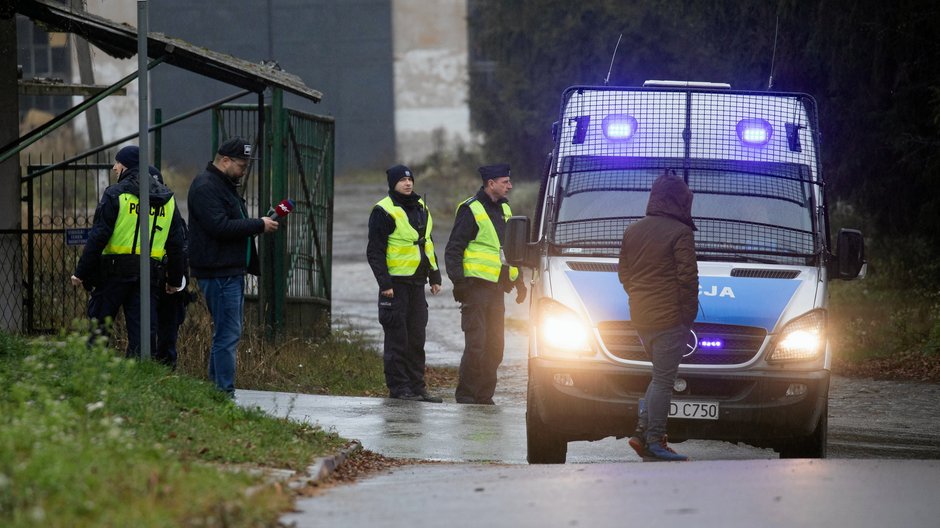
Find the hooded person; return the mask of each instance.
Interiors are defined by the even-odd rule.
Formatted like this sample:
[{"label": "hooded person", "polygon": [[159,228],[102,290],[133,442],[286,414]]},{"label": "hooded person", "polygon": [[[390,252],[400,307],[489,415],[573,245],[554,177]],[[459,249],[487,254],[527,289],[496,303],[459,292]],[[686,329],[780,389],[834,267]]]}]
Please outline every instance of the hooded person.
[{"label": "hooded person", "polygon": [[693,195],[686,183],[671,170],[667,170],[653,182],[645,216],[627,228],[624,233],[618,262],[618,278],[629,297],[629,305],[632,322],[653,365],[652,377],[641,406],[635,435],[629,439],[629,445],[645,460],[683,461],[689,458],[674,451],[667,444],[666,427],[672,392],[680,361],[686,352],[690,331],[698,310],[698,269],[693,233],[696,229],[691,215]]},{"label": "hooded person", "polygon": [[[106,189],[97,207],[89,236],[71,280],[74,286],[82,286],[91,292],[88,304],[88,315],[95,324],[95,335],[108,335],[108,322],[116,317],[118,310],[123,310],[128,334],[127,357],[139,357],[141,334],[140,305],[140,240],[139,194],[140,186],[138,173],[139,151],[137,146],[125,146],[117,152],[112,170],[117,175],[117,182]],[[182,283],[185,263],[184,229],[173,192],[155,179],[148,177],[150,212],[148,222],[150,229],[151,319],[146,326],[150,328],[151,349],[155,348],[156,328],[156,302],[159,290],[170,284],[178,286]]]},{"label": "hooded person", "polygon": [[378,316],[384,332],[383,361],[386,384],[391,398],[439,403],[444,400],[429,393],[425,379],[425,344],[428,309],[425,293],[425,285],[430,284],[431,294],[435,295],[440,291],[441,278],[432,236],[432,217],[422,197],[414,192],[414,174],[406,165],[396,165],[386,170],[388,194],[373,206],[370,216],[366,256],[378,285]]}]

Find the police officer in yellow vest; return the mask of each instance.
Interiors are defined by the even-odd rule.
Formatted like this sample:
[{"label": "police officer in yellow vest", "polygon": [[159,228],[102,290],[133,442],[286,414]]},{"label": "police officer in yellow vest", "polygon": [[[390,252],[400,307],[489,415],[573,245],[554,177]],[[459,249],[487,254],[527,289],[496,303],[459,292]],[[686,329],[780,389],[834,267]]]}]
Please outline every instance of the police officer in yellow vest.
[{"label": "police officer in yellow vest", "polygon": [[484,184],[475,195],[458,205],[453,228],[445,250],[446,272],[454,284],[454,299],[461,303],[461,326],[465,336],[465,345],[459,371],[459,379],[455,394],[457,403],[492,404],[497,381],[497,369],[503,358],[505,309],[503,295],[515,287],[517,291],[516,302],[522,304],[526,295],[526,289],[519,269],[504,264],[501,256],[506,222],[512,214],[506,198],[512,188],[509,164],[497,164],[478,168]]},{"label": "police officer in yellow vest", "polygon": [[424,200],[414,192],[414,178],[411,170],[402,164],[387,169],[389,193],[373,207],[369,221],[367,258],[379,286],[378,305],[379,319],[385,333],[383,354],[385,379],[391,398],[438,403],[443,399],[429,395],[425,381],[425,333],[428,320],[428,307],[425,295],[425,285],[430,281],[431,294],[437,294],[441,287],[441,274],[438,266],[431,235],[432,219]]},{"label": "police officer in yellow vest", "polygon": [[[88,315],[97,325],[96,333],[107,333],[106,321],[115,318],[119,309],[123,309],[128,336],[127,357],[139,357],[141,333],[140,307],[139,182],[138,175],[139,151],[137,146],[126,146],[117,153],[113,170],[118,177],[118,182],[107,187],[97,207],[89,237],[71,280],[73,285],[82,286],[92,292],[88,304]],[[174,290],[181,286],[184,266],[184,238],[182,222],[173,193],[164,185],[147,175],[151,210],[149,215],[151,278],[151,320],[146,324],[151,342],[151,350],[155,350],[157,296],[159,289]]]}]

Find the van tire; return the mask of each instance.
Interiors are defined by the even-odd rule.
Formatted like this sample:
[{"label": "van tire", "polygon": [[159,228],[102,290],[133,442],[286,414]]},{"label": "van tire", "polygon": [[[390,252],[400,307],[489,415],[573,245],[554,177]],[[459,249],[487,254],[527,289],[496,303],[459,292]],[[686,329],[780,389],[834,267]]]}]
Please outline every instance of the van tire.
[{"label": "van tire", "polygon": [[822,459],[827,458],[828,416],[828,403],[824,408],[816,427],[813,433],[805,437],[793,439],[782,445],[779,451],[779,459],[786,459],[799,458]]},{"label": "van tire", "polygon": [[529,464],[564,464],[566,460],[567,448],[567,441],[557,433],[546,426],[539,417],[538,409],[536,407],[531,383],[528,390],[526,418],[527,460]]}]

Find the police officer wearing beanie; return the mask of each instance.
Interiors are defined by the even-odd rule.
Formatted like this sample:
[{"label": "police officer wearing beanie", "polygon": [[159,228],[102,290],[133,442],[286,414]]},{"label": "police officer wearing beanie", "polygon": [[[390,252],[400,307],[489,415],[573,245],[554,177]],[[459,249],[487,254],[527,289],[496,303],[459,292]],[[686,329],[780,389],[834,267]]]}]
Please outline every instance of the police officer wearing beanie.
[{"label": "police officer wearing beanie", "polygon": [[367,251],[367,259],[379,286],[378,305],[379,319],[385,334],[383,355],[386,384],[391,398],[441,403],[443,399],[429,395],[425,381],[425,335],[428,318],[428,307],[425,295],[425,284],[430,283],[431,293],[436,295],[441,289],[441,277],[431,235],[432,219],[424,200],[414,192],[414,177],[412,171],[404,165],[397,165],[386,170],[389,191],[387,196],[374,205],[370,216]]},{"label": "police officer wearing beanie", "polygon": [[189,252],[191,275],[197,279],[213,321],[213,333],[208,363],[208,375],[219,390],[234,398],[237,349],[243,326],[244,286],[246,272],[257,276],[260,271],[260,262],[253,236],[278,230],[278,222],[268,217],[254,218],[249,217],[246,204],[237,188],[249,167],[253,146],[246,138],[234,137],[221,144],[214,158],[194,180],[188,193],[189,225]]},{"label": "police officer wearing beanie", "polygon": [[516,303],[522,303],[526,295],[526,289],[519,269],[503,264],[502,251],[506,223],[512,214],[507,198],[512,187],[508,163],[479,167],[483,185],[476,194],[458,205],[453,228],[445,250],[445,262],[448,275],[454,284],[453,298],[461,304],[461,326],[465,335],[465,346],[459,369],[459,378],[455,396],[458,403],[492,404],[497,381],[497,370],[503,358],[505,306],[503,296],[515,287],[517,292]]},{"label": "police officer wearing beanie", "polygon": [[[73,285],[82,286],[91,292],[88,304],[88,315],[96,324],[96,334],[108,335],[107,321],[116,317],[118,310],[123,310],[128,336],[127,357],[139,357],[141,336],[140,301],[139,188],[139,150],[137,146],[126,146],[118,151],[113,169],[119,180],[106,189],[97,207],[89,237],[71,280]],[[149,336],[154,350],[157,327],[156,306],[159,290],[181,287],[185,262],[183,226],[174,195],[165,185],[147,176],[151,211],[149,216],[150,236],[151,287]]]}]

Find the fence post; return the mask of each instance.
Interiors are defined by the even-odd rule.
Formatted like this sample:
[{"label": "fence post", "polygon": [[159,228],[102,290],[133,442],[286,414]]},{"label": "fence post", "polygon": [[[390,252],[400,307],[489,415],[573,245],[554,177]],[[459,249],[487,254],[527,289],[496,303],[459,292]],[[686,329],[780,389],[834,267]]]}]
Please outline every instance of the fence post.
[{"label": "fence post", "polygon": [[[266,279],[265,302],[269,308],[266,312],[266,327],[277,334],[283,330],[284,322],[285,306],[287,298],[286,291],[287,260],[286,253],[287,225],[285,222],[276,233],[265,241],[265,259],[264,274]],[[288,157],[285,152],[288,147],[287,137],[288,125],[287,113],[283,105],[283,90],[273,87],[271,102],[271,131],[270,184],[271,200],[275,203],[287,197],[287,165]]]}]

